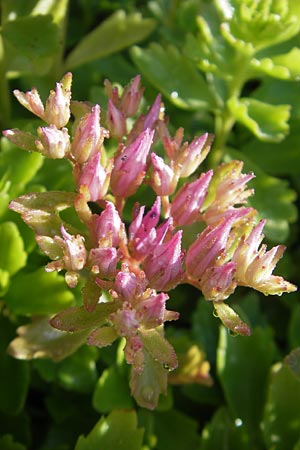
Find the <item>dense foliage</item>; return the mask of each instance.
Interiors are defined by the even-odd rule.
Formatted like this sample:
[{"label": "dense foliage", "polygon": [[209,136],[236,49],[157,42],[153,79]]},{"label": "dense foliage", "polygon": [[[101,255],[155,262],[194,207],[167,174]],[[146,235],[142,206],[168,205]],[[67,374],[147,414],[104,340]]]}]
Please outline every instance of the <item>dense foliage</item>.
[{"label": "dense foliage", "polygon": [[[267,298],[261,294],[277,294],[295,289],[278,276],[280,289],[270,288],[271,272],[286,245],[286,251],[275,272],[299,286],[298,267],[299,256],[297,210],[300,164],[300,5],[292,0],[226,0],[80,1],[54,0],[49,2],[1,0],[0,118],[2,130],[18,130],[1,139],[0,168],[0,286],[1,297],[0,360],[0,448],[10,450],[111,449],[118,450],[183,449],[300,450],[300,307],[297,293]],[[144,333],[150,383],[158,379],[159,391],[164,392],[167,371],[177,366],[171,349],[175,349],[179,366],[168,374],[168,391],[149,407],[132,388],[136,400],[129,394],[130,362],[136,368],[137,361],[123,351],[126,332],[119,341],[111,333],[90,335],[94,321],[114,321],[119,309],[110,309],[113,302],[103,303],[108,312],[96,303],[102,288],[117,289],[116,298],[125,296],[119,284],[110,285],[115,268],[104,272],[100,258],[96,265],[106,282],[97,280],[99,291],[91,283],[84,287],[75,274],[83,268],[58,253],[74,244],[71,235],[89,224],[87,209],[95,216],[106,208],[91,189],[85,203],[74,198],[76,189],[83,195],[80,183],[87,160],[78,149],[76,130],[83,116],[96,113],[95,103],[101,106],[101,126],[108,128],[112,137],[105,145],[108,160],[122,143],[149,140],[149,128],[154,127],[161,140],[156,142],[157,155],[182,145],[180,139],[192,143],[195,136],[205,136],[208,156],[188,176],[191,183],[202,173],[215,174],[201,211],[203,221],[213,226],[216,215],[231,211],[235,204],[249,203],[250,218],[242,227],[246,242],[254,226],[252,211],[257,210],[258,219],[267,219],[264,234],[273,254],[260,250],[267,267],[256,266],[248,277],[237,276],[233,286],[231,278],[221,299],[193,265],[193,251],[186,263],[189,282],[174,286],[183,280],[179,256],[167,280],[153,272],[153,256],[140,264],[156,290],[168,290],[168,309],[180,312],[179,319],[165,326],[165,335]],[[19,106],[10,91],[17,88],[16,98],[26,107],[24,92],[35,86],[45,102],[51,88],[71,70],[73,77],[72,91],[74,124],[68,126],[73,148],[70,153],[51,154],[42,119],[52,126],[51,105],[35,117]],[[154,155],[144,187],[135,177],[135,198],[114,169],[109,200],[115,205],[128,228],[134,201],[153,210],[155,197],[149,186],[163,199],[166,214],[166,193],[159,190],[167,170]],[[136,117],[128,113],[126,126],[143,134],[124,132],[123,118],[114,109],[113,103],[124,113],[127,96],[115,97],[132,80],[140,81],[135,74],[141,74],[140,106]],[[202,227],[172,209],[176,196],[170,202],[176,226],[189,226],[183,237],[183,248],[191,248]],[[237,247],[232,236],[225,253],[215,257],[231,265]],[[235,199],[223,179],[233,176],[240,189]],[[167,251],[178,244],[179,234],[168,228]],[[176,157],[168,154],[179,190],[185,181],[176,176]],[[133,237],[128,249],[139,257]],[[142,325],[152,331],[152,315]],[[164,320],[168,320],[164,307],[165,298],[160,295]],[[62,224],[73,224],[70,236]],[[141,127],[145,121],[154,123],[145,131]],[[162,93],[163,113],[156,93]],[[67,91],[69,75],[61,83]],[[243,177],[237,160],[244,162]],[[210,133],[215,135],[209,153]],[[63,209],[75,204],[76,212]],[[21,212],[27,226],[13,210]],[[85,345],[87,336],[95,346]],[[183,144],[184,151],[194,145]]]}]

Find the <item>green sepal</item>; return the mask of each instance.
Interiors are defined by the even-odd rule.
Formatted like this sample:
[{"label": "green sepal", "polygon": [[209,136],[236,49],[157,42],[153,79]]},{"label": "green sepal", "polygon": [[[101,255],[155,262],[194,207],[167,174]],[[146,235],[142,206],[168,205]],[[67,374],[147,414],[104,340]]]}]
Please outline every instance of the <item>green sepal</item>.
[{"label": "green sepal", "polygon": [[227,106],[230,112],[236,120],[245,126],[259,139],[263,141],[278,142],[285,137],[289,130],[288,121],[290,117],[290,105],[273,105],[256,100],[252,98],[242,98],[238,99],[233,97],[227,101]]},{"label": "green sepal", "polygon": [[170,371],[175,369],[178,364],[176,354],[173,347],[171,345],[164,337],[161,330],[155,329],[150,329],[148,330],[144,329],[140,329],[140,333],[143,344],[145,348],[149,353],[153,359],[159,363],[166,369]]},{"label": "green sepal", "polygon": [[92,60],[98,59],[119,51],[131,45],[144,39],[154,30],[156,23],[153,19],[149,18],[145,19],[138,13],[134,13],[127,16],[123,10],[119,10],[103,22],[80,41],[78,45],[68,56],[65,65],[67,70],[72,69]]},{"label": "green sepal", "polygon": [[194,65],[187,57],[182,54],[173,46],[169,46],[165,48],[156,43],[152,43],[146,50],[136,46],[131,49],[131,55],[138,68],[145,77],[177,107],[188,110],[206,110],[214,101],[203,78]]},{"label": "green sepal", "polygon": [[111,301],[113,302],[98,303],[94,310],[90,312],[86,310],[84,306],[78,307],[72,307],[61,312],[52,318],[50,322],[53,327],[59,330],[71,332],[76,332],[84,330],[91,330],[99,327],[105,323],[109,318],[110,314],[111,314],[117,310],[119,306],[117,302]]},{"label": "green sepal", "polygon": [[56,362],[60,361],[75,352],[86,340],[88,333],[87,331],[82,331],[77,333],[69,334],[59,331],[50,326],[48,317],[38,317],[33,319],[31,324],[22,326],[17,329],[18,336],[11,342],[8,348],[9,354],[18,359],[25,360],[29,360],[39,358],[49,358]]},{"label": "green sepal", "polygon": [[114,410],[106,418],[102,417],[86,437],[80,436],[76,443],[75,450],[107,449],[108,450],[141,450],[142,442],[144,432],[142,428],[138,428],[137,417],[135,411],[122,411]]},{"label": "green sepal", "polygon": [[238,335],[249,336],[251,332],[249,325],[242,321],[238,314],[233,310],[230,306],[223,302],[213,302],[214,309],[216,314],[220,319],[225,326],[227,328],[233,332],[233,333]]}]

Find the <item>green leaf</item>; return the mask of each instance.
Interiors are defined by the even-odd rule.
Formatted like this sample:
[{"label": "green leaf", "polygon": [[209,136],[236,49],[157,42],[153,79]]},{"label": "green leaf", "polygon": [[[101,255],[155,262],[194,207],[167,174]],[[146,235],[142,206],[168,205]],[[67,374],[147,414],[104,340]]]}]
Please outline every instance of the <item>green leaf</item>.
[{"label": "green leaf", "polygon": [[108,55],[121,50],[132,45],[132,44],[140,41],[147,37],[154,29],[156,24],[154,20],[149,18],[145,19],[138,13],[134,13],[127,16],[124,11],[119,10],[103,22],[95,29],[81,40],[75,49],[68,55],[65,65],[68,71],[85,63]]},{"label": "green leaf", "polygon": [[199,450],[200,437],[197,432],[198,426],[197,422],[185,414],[174,409],[173,410],[162,412],[156,412],[154,416],[154,428],[157,439],[157,444],[156,449],[159,450]]},{"label": "green leaf", "polygon": [[237,335],[249,336],[251,332],[249,325],[242,321],[238,314],[227,304],[223,302],[214,302],[214,307],[216,314],[227,328]]},{"label": "green leaf", "polygon": [[[73,205],[76,197],[76,193],[70,192],[54,191],[56,192],[35,192],[24,195],[14,200],[10,203],[10,209],[19,213],[26,224],[34,230],[36,234],[41,235],[54,237],[56,235],[60,235],[60,229],[63,222],[57,213]],[[67,227],[71,232],[70,227]]]},{"label": "green leaf", "polygon": [[234,450],[249,450],[249,438],[245,429],[239,420],[233,421],[228,411],[225,407],[222,407],[217,410],[212,419],[204,428],[202,432],[201,450],[223,450],[227,449]]},{"label": "green leaf", "polygon": [[158,90],[162,92],[173,104],[179,108],[190,110],[204,110],[209,108],[210,104],[214,101],[203,78],[192,62],[178,51],[174,46],[169,46],[165,49],[157,43],[152,43],[147,50],[137,47],[133,47],[131,51],[131,55],[138,68]]},{"label": "green leaf", "polygon": [[27,362],[17,360],[8,355],[6,351],[9,342],[14,334],[13,328],[8,319],[1,314],[0,317],[0,327],[1,331],[0,336],[0,411],[1,411],[7,414],[18,414],[22,409],[26,400],[30,376],[29,367]]},{"label": "green leaf", "polygon": [[204,349],[208,359],[210,362],[215,363],[216,357],[216,352],[218,341],[219,326],[220,322],[213,314],[213,306],[211,302],[206,301],[203,299],[199,299],[195,311],[192,316],[192,330],[193,336],[196,342]]},{"label": "green leaf", "polygon": [[300,347],[299,347],[295,349],[285,357],[284,361],[286,365],[290,368],[294,375],[300,380]]},{"label": "green leaf", "polygon": [[107,413],[115,409],[132,409],[134,404],[128,386],[128,380],[121,374],[117,368],[112,366],[108,369],[104,370],[97,383],[93,395],[93,406],[99,413]]},{"label": "green leaf", "polygon": [[260,328],[258,327],[252,330],[252,335],[248,337],[235,337],[230,335],[224,327],[221,330],[217,361],[217,369],[222,386],[231,412],[234,418],[239,418],[247,428],[253,439],[259,435],[259,425],[262,415],[269,370],[274,354],[274,346],[270,330],[266,328]]},{"label": "green leaf", "polygon": [[63,331],[74,332],[80,331],[88,329],[89,330],[97,328],[103,325],[108,318],[110,314],[116,311],[118,307],[118,303],[111,301],[113,302],[105,302],[97,304],[93,311],[88,311],[83,307],[72,307],[61,312],[52,318],[50,322],[52,326],[58,329]]},{"label": "green leaf", "polygon": [[1,250],[0,257],[0,270],[6,270],[10,275],[14,275],[20,269],[25,266],[27,258],[27,254],[24,250],[24,246],[22,238],[16,225],[12,222],[5,222],[0,225],[0,246]]},{"label": "green leaf", "polygon": [[27,325],[22,326],[17,329],[18,336],[11,342],[8,348],[8,352],[15,358],[29,360],[39,358],[49,358],[55,361],[60,361],[76,351],[86,340],[88,332],[84,331],[77,333],[70,334],[59,331],[50,326],[48,317],[38,317],[33,319],[32,323]]},{"label": "green leaf", "polygon": [[251,65],[255,71],[262,72],[266,74],[275,78],[290,80],[299,80],[300,74],[300,48],[295,47],[291,50],[285,54],[268,57],[260,59],[251,59]]},{"label": "green leaf", "polygon": [[268,220],[264,230],[265,235],[271,240],[275,242],[285,242],[289,234],[289,224],[295,221],[297,217],[297,209],[293,203],[296,199],[296,195],[295,191],[291,190],[287,181],[277,178],[269,176],[264,170],[268,170],[268,165],[257,166],[252,160],[242,153],[232,149],[227,149],[231,159],[244,160],[244,172],[254,172],[255,177],[250,184],[255,190],[254,196],[250,197],[249,202],[254,208],[258,210],[260,217]]},{"label": "green leaf", "polygon": [[232,97],[228,100],[227,105],[234,118],[245,126],[260,140],[265,141],[277,142],[283,139],[290,129],[287,122],[290,116],[290,105],[272,105],[250,98],[243,98],[237,99]]},{"label": "green leaf", "polygon": [[290,347],[293,348],[300,347],[300,306],[299,304],[295,304],[292,312],[288,330],[288,335]]},{"label": "green leaf", "polygon": [[82,346],[73,354],[59,363],[57,373],[59,384],[63,386],[65,389],[83,393],[89,393],[92,391],[97,379],[97,372],[95,359],[98,353],[95,347]]},{"label": "green leaf", "polygon": [[278,363],[272,369],[268,390],[267,400],[262,425],[263,434],[267,448],[276,448],[276,450],[281,450],[292,449],[297,443],[299,439],[300,419],[300,412],[299,408],[300,398],[300,382],[288,367],[284,364]]},{"label": "green leaf", "polygon": [[26,450],[25,446],[22,445],[22,444],[15,442],[12,436],[7,434],[5,435],[0,437],[0,448],[3,450]]},{"label": "green leaf", "polygon": [[61,43],[59,39],[59,27],[54,23],[51,14],[46,15],[41,15],[18,17],[12,21],[8,21],[4,23],[2,32],[8,70],[18,76],[21,74],[29,74],[34,73],[39,76],[44,75],[49,71],[56,55],[60,50]]},{"label": "green leaf", "polygon": [[143,435],[143,430],[137,427],[137,417],[135,411],[114,411],[109,414],[107,418],[104,417],[99,420],[87,437],[80,436],[75,446],[75,450],[93,450],[97,449],[118,450],[141,450]]},{"label": "green leaf", "polygon": [[149,353],[154,360],[162,364],[166,369],[171,370],[175,369],[178,365],[176,355],[174,349],[171,345],[157,329],[144,329],[140,330],[141,336],[142,341],[145,348]]},{"label": "green leaf", "polygon": [[52,314],[65,308],[74,303],[74,296],[71,290],[67,288],[64,278],[55,272],[49,273],[45,272],[44,268],[40,268],[33,272],[18,274],[15,278],[5,299],[6,303],[10,310],[17,314],[29,315],[34,314]]}]

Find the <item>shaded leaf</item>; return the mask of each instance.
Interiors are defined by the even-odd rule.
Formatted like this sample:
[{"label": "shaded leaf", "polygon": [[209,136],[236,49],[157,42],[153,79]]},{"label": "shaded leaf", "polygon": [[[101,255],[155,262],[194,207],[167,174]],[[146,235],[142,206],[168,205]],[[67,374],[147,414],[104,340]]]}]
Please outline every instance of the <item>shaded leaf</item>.
[{"label": "shaded leaf", "polygon": [[149,18],[145,19],[138,13],[134,13],[127,16],[124,11],[119,10],[103,22],[95,29],[81,40],[75,49],[68,55],[65,65],[67,70],[72,69],[92,60],[104,57],[112,53],[116,52],[144,39],[155,29],[155,21]]},{"label": "shaded leaf", "polygon": [[80,436],[75,446],[75,450],[92,450],[96,449],[127,450],[141,450],[143,435],[143,430],[137,427],[137,419],[135,411],[117,411],[117,410],[110,413],[107,418],[104,417],[100,419],[90,433],[86,437]]},{"label": "shaded leaf", "polygon": [[17,314],[21,314],[25,315],[32,314],[53,314],[69,306],[74,303],[74,296],[71,290],[67,288],[64,278],[55,272],[47,273],[42,267],[33,272],[18,274],[14,279],[6,298],[6,302],[10,310]]},{"label": "shaded leaf", "polygon": [[189,59],[183,55],[174,47],[170,46],[165,49],[157,43],[152,43],[147,50],[135,46],[131,51],[131,55],[136,65],[143,75],[177,107],[189,110],[199,110],[208,109],[213,100],[210,94],[204,79]]},{"label": "shaded leaf", "polygon": [[295,376],[300,380],[300,347],[299,347],[295,349],[286,356],[284,360],[285,364],[289,367]]},{"label": "shaded leaf", "polygon": [[50,326],[48,317],[39,317],[33,319],[32,323],[27,325],[22,326],[17,329],[18,337],[11,342],[8,348],[9,354],[18,359],[25,360],[29,360],[39,358],[49,358],[55,361],[60,361],[68,356],[78,349],[85,341],[88,333],[85,330],[78,333],[70,334],[59,331]]},{"label": "shaded leaf", "polygon": [[290,105],[272,105],[250,98],[243,98],[237,99],[233,97],[228,100],[227,105],[234,118],[245,126],[260,140],[265,141],[277,142],[283,139],[290,129],[287,122],[290,116]]},{"label": "shaded leaf", "polygon": [[267,448],[276,448],[276,450],[285,450],[293,447],[299,441],[300,419],[300,412],[299,408],[300,398],[300,384],[299,380],[285,364],[278,363],[272,368],[270,381],[268,388],[268,393],[262,425],[263,434]]},{"label": "shaded leaf", "polygon": [[0,448],[3,450],[26,450],[25,446],[19,443],[15,442],[12,436],[7,434],[8,435],[1,436],[0,439]]},{"label": "shaded leaf", "polygon": [[107,413],[115,409],[131,409],[134,405],[132,397],[130,395],[128,384],[128,380],[119,372],[117,368],[113,366],[103,371],[95,387],[93,395],[93,406],[99,413]]},{"label": "shaded leaf", "polygon": [[259,425],[263,412],[264,401],[266,393],[269,369],[274,356],[274,346],[270,330],[256,327],[252,332],[252,335],[248,337],[235,337],[230,335],[225,328],[222,328],[220,336],[217,361],[217,369],[219,376],[229,407],[234,418],[239,418],[245,425],[252,436],[252,438],[259,434]]}]

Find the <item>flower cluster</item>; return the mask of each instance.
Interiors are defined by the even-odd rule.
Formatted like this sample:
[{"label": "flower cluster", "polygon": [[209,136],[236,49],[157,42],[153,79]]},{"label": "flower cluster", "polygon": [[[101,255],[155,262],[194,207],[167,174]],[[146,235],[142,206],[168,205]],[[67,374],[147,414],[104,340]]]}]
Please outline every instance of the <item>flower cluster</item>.
[{"label": "flower cluster", "polygon": [[[199,173],[199,166],[210,151],[212,136],[206,133],[189,142],[183,142],[183,129],[179,128],[173,137],[169,133],[162,103],[159,94],[146,114],[138,114],[143,91],[139,75],[121,92],[108,81],[104,84],[109,98],[102,127],[100,123],[100,106],[71,100],[71,74],[67,73],[50,94],[45,108],[35,88],[26,93],[14,91],[19,102],[47,124],[37,129],[37,136],[17,129],[7,130],[3,133],[9,140],[25,150],[39,152],[49,158],[70,160],[77,192],[47,192],[27,194],[11,202],[10,208],[20,213],[23,219],[35,232],[38,245],[51,260],[46,267],[47,271],[65,271],[65,278],[70,289],[82,282],[83,306],[64,311],[52,318],[51,324],[59,329],[75,332],[81,330],[83,325],[66,327],[66,316],[76,324],[84,311],[84,327],[89,330],[88,343],[100,347],[107,346],[120,336],[126,341],[124,349],[126,361],[132,365],[131,390],[140,405],[152,408],[156,405],[159,394],[166,391],[167,373],[178,365],[174,349],[164,337],[164,322],[178,319],[178,313],[166,309],[167,293],[179,284],[187,283],[197,287],[206,299],[213,302],[216,311],[223,323],[236,333],[249,334],[249,328],[225,302],[238,285],[251,287],[267,295],[294,291],[296,286],[271,273],[284,250],[282,244],[268,251],[264,245],[260,247],[264,222],[256,220],[257,212],[246,205],[247,197],[253,193],[246,185],[255,175],[242,173],[242,162],[232,161],[221,165],[215,170]],[[73,208],[84,226],[80,230],[65,222],[58,213],[65,208]],[[127,200],[135,195],[141,186],[154,202],[148,206]],[[111,143],[109,153],[106,146],[107,141]],[[112,143],[117,149],[111,153]]]}]

